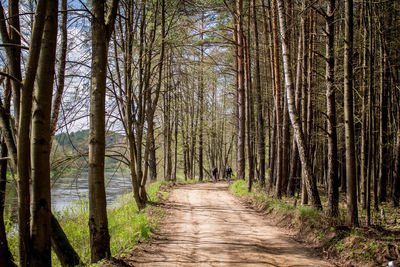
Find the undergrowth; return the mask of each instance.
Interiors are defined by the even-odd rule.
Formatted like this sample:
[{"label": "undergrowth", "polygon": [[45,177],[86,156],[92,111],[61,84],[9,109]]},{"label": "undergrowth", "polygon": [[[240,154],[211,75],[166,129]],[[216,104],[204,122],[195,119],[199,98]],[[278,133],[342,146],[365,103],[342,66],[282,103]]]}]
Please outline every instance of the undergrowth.
[{"label": "undergrowth", "polygon": [[239,180],[231,184],[230,188],[234,195],[240,197],[244,198],[249,201],[253,203],[259,209],[264,211],[268,213],[275,212],[279,214],[286,214],[297,215],[301,217],[301,219],[310,221],[312,223],[316,223],[318,219],[321,215],[321,212],[311,207],[305,206],[299,206],[288,203],[277,199],[272,197],[266,193],[260,188],[258,184],[254,184],[252,192],[247,192],[247,182],[243,180]]},{"label": "undergrowth", "polygon": [[[233,194],[246,202],[256,209],[270,215],[271,220],[279,225],[288,229],[296,239],[305,241],[313,246],[319,247],[326,257],[333,259],[339,265],[350,265],[363,262],[362,266],[376,266],[381,265],[390,260],[400,261],[400,238],[396,229],[385,229],[379,226],[369,227],[350,228],[345,225],[345,206],[340,206],[340,218],[334,219],[326,216],[324,212],[308,206],[296,205],[300,199],[292,198],[287,198],[277,199],[272,197],[256,184],[253,188],[252,192],[247,192],[247,182],[243,180],[239,180],[230,185],[230,189]],[[387,221],[392,221],[396,222],[396,212],[392,213],[388,212]],[[321,197],[324,206],[327,206],[327,198]],[[389,211],[389,207],[384,209]]]},{"label": "undergrowth", "polygon": [[[110,246],[112,256],[121,256],[136,245],[139,240],[144,241],[151,238],[153,231],[164,214],[162,210],[149,204],[144,210],[139,212],[132,193],[128,193],[118,198],[108,207],[108,219],[110,238]],[[90,264],[90,258],[89,229],[88,225],[89,211],[89,204],[86,197],[81,197],[81,200],[73,203],[60,212],[56,212],[55,215],[73,247],[79,255],[84,264]],[[165,190],[170,182],[154,182],[147,189],[149,203],[156,203],[168,197],[169,193]],[[8,239],[9,247],[16,261],[18,258],[18,236],[11,220],[6,220],[6,231],[8,234]],[[52,266],[61,266],[55,253],[52,251]]]},{"label": "undergrowth", "polygon": [[[152,207],[151,218],[147,212],[148,207],[143,211],[139,212],[132,193],[128,193],[118,198],[108,210],[108,219],[110,238],[111,256],[120,255],[134,247],[139,240],[148,240],[151,236],[154,229],[159,218],[163,217],[163,213],[159,208]],[[79,255],[84,263],[90,263],[89,229],[87,225],[89,213],[89,208],[88,201],[83,201],[70,206],[60,213],[56,215],[60,220],[61,225],[72,245]],[[162,198],[168,197],[168,192],[160,192],[160,186],[169,184],[165,182],[157,182],[152,184],[147,188],[147,192],[150,202],[158,202]],[[52,258],[53,266],[61,266],[54,252],[52,252]]]}]

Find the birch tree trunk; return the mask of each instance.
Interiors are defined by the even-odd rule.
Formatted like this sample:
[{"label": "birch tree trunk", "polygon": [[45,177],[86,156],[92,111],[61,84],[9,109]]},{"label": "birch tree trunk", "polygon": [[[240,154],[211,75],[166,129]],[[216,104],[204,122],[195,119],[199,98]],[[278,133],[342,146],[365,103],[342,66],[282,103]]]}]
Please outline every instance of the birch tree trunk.
[{"label": "birch tree trunk", "polygon": [[320,200],[315,178],[313,175],[309,157],[308,156],[307,149],[305,142],[304,134],[301,128],[300,120],[295,104],[294,87],[293,89],[292,75],[290,71],[290,57],[288,48],[287,43],[287,36],[286,25],[284,17],[284,8],[282,0],[277,0],[279,17],[282,46],[283,63],[285,78],[285,83],[288,105],[290,119],[294,130],[294,134],[296,139],[299,151],[300,158],[302,165],[302,169],[311,203],[312,206],[318,209],[322,209],[322,206]]},{"label": "birch tree trunk", "polygon": [[[299,36],[297,54],[298,52],[296,71],[296,86],[295,90],[296,98],[295,96],[296,106],[298,112],[300,111],[301,103],[302,74],[302,61],[303,51],[302,47],[303,43],[303,33],[304,32],[300,31]],[[300,177],[296,177],[298,172],[299,166],[299,155],[296,140],[297,139],[293,138],[292,145],[292,156],[290,165],[290,169],[289,180],[287,188],[287,196],[294,196],[295,192],[295,187],[296,183],[294,182]],[[304,20],[302,18],[300,24],[304,24]],[[302,26],[299,27],[302,28]]]}]

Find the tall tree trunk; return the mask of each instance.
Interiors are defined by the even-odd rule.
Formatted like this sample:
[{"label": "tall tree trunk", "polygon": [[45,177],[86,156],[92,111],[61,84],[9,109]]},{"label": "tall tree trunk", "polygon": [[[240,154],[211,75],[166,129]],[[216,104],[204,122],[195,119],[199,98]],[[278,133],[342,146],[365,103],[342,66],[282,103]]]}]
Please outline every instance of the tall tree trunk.
[{"label": "tall tree trunk", "polygon": [[[156,95],[154,101],[151,106],[150,122],[149,126],[150,136],[150,173],[155,173],[151,176],[157,179],[156,166],[155,145],[153,125],[154,127],[154,115],[158,102],[161,89],[163,69],[164,64],[165,50],[165,34],[166,36],[165,29],[165,0],[162,0],[161,3],[161,47],[158,74],[158,81],[156,89]],[[186,174],[185,177],[186,180]],[[183,130],[183,125],[182,128]]]},{"label": "tall tree trunk", "polygon": [[52,141],[56,131],[59,112],[61,104],[63,94],[64,90],[65,76],[66,61],[67,53],[68,33],[67,26],[68,14],[67,10],[68,8],[67,4],[67,0],[61,0],[61,8],[62,14],[61,12],[60,28],[61,34],[60,53],[58,70],[57,89],[54,98],[52,110],[51,123],[51,139],[50,146],[52,143]]},{"label": "tall tree trunk", "polygon": [[281,189],[282,181],[282,145],[281,132],[282,126],[281,109],[280,105],[281,101],[281,94],[279,66],[279,59],[278,36],[278,21],[277,15],[276,0],[271,0],[272,20],[273,45],[274,69],[274,78],[275,98],[275,102],[276,122],[277,126],[276,133],[276,153],[277,151],[276,160],[276,181],[275,194],[277,198],[281,198],[282,193]]},{"label": "tall tree trunk", "polygon": [[113,30],[118,4],[118,0],[111,0],[105,20],[105,5],[104,1],[96,0],[92,0],[92,12],[93,16],[92,21],[92,83],[90,95],[90,106],[89,159],[89,224],[90,236],[91,262],[94,263],[104,258],[110,258],[110,236],[108,230],[107,207],[104,180],[105,131],[105,106],[106,76],[108,53],[108,44]]},{"label": "tall tree trunk", "polygon": [[149,155],[149,177],[151,182],[156,182],[157,180],[157,168],[156,149],[154,134],[154,131],[150,132],[149,131],[150,137],[150,148]]},{"label": "tall tree trunk", "polygon": [[[296,107],[298,111],[300,111],[301,105],[302,78],[302,67],[303,47],[302,49],[304,35],[302,31],[300,30],[299,36],[297,54],[298,52],[296,71],[296,87],[295,91],[296,97]],[[292,155],[291,159],[290,168],[289,180],[287,188],[287,196],[294,196],[295,190],[296,180],[300,177],[297,177],[298,170],[299,166],[299,155],[296,140],[297,139],[293,138],[292,147]],[[299,23],[304,24],[304,19]]]},{"label": "tall tree trunk", "polygon": [[[27,265],[29,257],[30,229],[29,223],[30,219],[30,212],[29,208],[30,200],[29,184],[30,174],[30,145],[29,132],[31,117],[32,94],[37,68],[40,51],[45,18],[47,1],[38,1],[35,13],[36,14],[33,27],[26,73],[23,85],[21,103],[19,100],[19,85],[14,84],[13,90],[15,109],[15,116],[18,120],[19,124],[23,124],[22,128],[18,126],[18,134],[19,138],[18,145],[18,154],[11,121],[9,116],[2,108],[1,125],[4,130],[4,135],[11,158],[11,163],[18,171],[18,205],[19,243],[19,261],[21,266]],[[17,46],[19,34],[15,34],[19,29],[19,10],[18,12],[19,1],[13,1],[9,3],[11,20],[9,24],[14,23],[11,33],[13,37],[9,36],[3,8],[0,2],[0,31],[3,42],[8,43],[14,42]],[[11,46],[6,48],[7,60],[9,62],[10,74],[18,80],[17,76],[18,68],[20,68],[20,56],[15,54],[19,52]],[[18,114],[20,107],[23,109],[20,113],[20,117]],[[11,13],[15,13],[13,17]]]},{"label": "tall tree trunk", "polygon": [[[389,72],[387,49],[385,47],[385,28],[380,30],[382,33],[380,39],[380,53],[381,57],[380,68],[380,73],[381,73],[379,101],[380,105],[379,114],[379,174],[378,179],[379,183],[378,188],[378,192],[379,202],[383,202],[386,201],[387,193],[387,185],[388,169],[387,167],[389,158],[387,145],[388,139],[388,114]],[[384,21],[382,24],[385,25]]]},{"label": "tall tree trunk", "polygon": [[238,151],[237,160],[238,164],[237,169],[237,175],[239,179],[245,179],[245,116],[245,85],[244,62],[244,46],[243,23],[243,18],[242,14],[243,6],[243,0],[237,0],[237,7],[236,5],[237,13],[237,37],[238,55],[237,59],[238,63],[238,106],[239,110],[238,145]]},{"label": "tall tree trunk", "polygon": [[[239,176],[239,168],[240,164],[239,155],[240,154],[239,149],[239,141],[240,137],[239,124],[239,86],[239,54],[238,41],[239,43],[238,36],[238,22],[237,18],[236,13],[233,12],[232,15],[233,26],[232,33],[232,38],[234,42],[234,63],[235,91],[235,111],[234,109],[235,115],[235,121],[236,151],[236,163],[237,173]],[[236,1],[238,0],[234,0],[232,7],[233,5],[236,9]]]},{"label": "tall tree trunk", "polygon": [[362,57],[362,63],[363,69],[360,78],[361,89],[363,97],[362,102],[362,121],[361,132],[360,165],[361,191],[361,198],[362,208],[366,210],[366,205],[367,195],[366,197],[367,189],[367,169],[366,169],[368,157],[368,142],[367,135],[368,131],[367,120],[367,100],[368,96],[367,83],[367,44],[367,34],[368,36],[366,17],[365,13],[367,13],[366,5],[363,2],[363,16],[362,20],[363,24],[363,34]]},{"label": "tall tree trunk", "polygon": [[92,68],[92,83],[90,107],[89,168],[89,205],[90,203],[89,220],[91,256],[91,262],[94,263],[104,258],[110,258],[110,237],[108,231],[108,225],[106,205],[106,198],[104,180],[105,133],[105,107],[106,73],[108,45],[105,34],[104,5],[104,1],[93,1],[92,36],[92,47],[93,51]]},{"label": "tall tree trunk", "polygon": [[169,154],[169,146],[170,140],[169,142],[170,136],[170,105],[169,86],[167,86],[167,88],[165,92],[164,93],[163,104],[164,110],[163,114],[164,118],[163,135],[164,165],[164,177],[165,181],[170,181],[171,178],[169,174],[170,155]]},{"label": "tall tree trunk", "polygon": [[283,117],[282,138],[282,169],[281,188],[281,192],[286,193],[287,189],[288,182],[290,154],[290,121],[287,104],[287,99],[285,95],[284,98],[284,108]]},{"label": "tall tree trunk", "polygon": [[[400,196],[400,127],[399,127],[397,135],[396,154],[396,159],[394,171],[393,193],[393,205],[394,207],[398,207],[399,206]],[[400,111],[398,111],[399,120],[400,122]]]},{"label": "tall tree trunk", "polygon": [[[203,138],[204,116],[204,79],[203,75],[204,75],[203,71],[204,49],[204,47],[202,43],[200,46],[200,60],[199,65],[200,63],[199,86],[200,113],[199,116],[200,123],[199,121],[199,181],[203,181]],[[201,28],[200,39],[203,40],[204,22],[204,15],[202,12],[201,17]]]},{"label": "tall tree trunk", "polygon": [[[8,155],[8,151],[6,143],[3,137],[1,137],[0,146],[1,150],[0,155],[4,159],[0,161],[0,266],[16,266],[14,262],[8,246],[7,235],[5,230],[4,217],[5,200],[6,196],[7,176],[7,167],[8,161],[4,160]],[[11,83],[10,79],[6,79],[4,87],[4,108],[7,113],[10,113],[11,87]]]},{"label": "tall tree trunk", "polygon": [[312,206],[318,209],[323,209],[320,201],[319,194],[317,189],[316,180],[312,172],[310,161],[307,152],[307,148],[305,144],[304,134],[301,128],[300,120],[295,104],[294,90],[292,81],[292,77],[289,64],[290,64],[290,57],[288,48],[287,43],[287,33],[284,15],[285,14],[283,5],[282,0],[278,0],[278,7],[280,27],[282,46],[283,64],[284,68],[286,92],[290,117],[292,125],[294,129],[294,134],[296,138],[299,151],[300,157],[302,164],[302,169],[311,203]]},{"label": "tall tree trunk", "polygon": [[[287,98],[285,93],[283,99],[284,103],[283,112],[282,138],[282,171],[281,192],[286,193],[287,189],[289,172],[290,150],[290,121],[287,104]],[[293,6],[293,2],[289,0],[285,0],[286,8],[286,25],[292,25],[292,14],[291,16]],[[292,55],[292,47],[291,49],[292,44],[289,40],[293,40],[294,43],[294,36],[290,34],[294,31],[290,28],[287,28],[288,31],[287,34],[289,42],[288,43],[288,49]],[[294,64],[291,62],[291,66]],[[295,102],[297,107],[297,100],[296,102]]]},{"label": "tall tree trunk", "polygon": [[358,226],[357,194],[356,187],[355,145],[354,140],[354,126],[353,103],[353,0],[345,0],[345,30],[344,63],[344,109],[345,131],[346,162],[347,198],[347,223],[352,226]]},{"label": "tall tree trunk", "polygon": [[334,20],[335,0],[329,0],[328,3],[326,15],[326,60],[327,58],[326,67],[326,81],[327,87],[326,91],[327,105],[327,124],[328,146],[328,168],[327,172],[328,190],[328,208],[327,210],[328,216],[337,217],[339,214],[338,206],[339,202],[337,156],[337,143],[336,120],[336,107],[334,81],[334,69],[335,65],[334,54]]},{"label": "tall tree trunk", "polygon": [[265,131],[264,127],[263,104],[263,95],[261,87],[260,67],[259,56],[260,52],[259,43],[258,30],[257,13],[256,0],[252,0],[252,5],[253,9],[252,10],[254,32],[255,54],[255,86],[257,106],[257,114],[258,132],[257,149],[259,160],[259,169],[258,178],[262,187],[266,186],[265,185]]},{"label": "tall tree trunk", "polygon": [[[30,212],[29,208],[30,198],[29,186],[30,174],[30,133],[29,131],[31,119],[32,99],[33,88],[37,70],[42,40],[42,36],[45,20],[47,1],[38,1],[36,8],[36,13],[32,33],[27,66],[21,95],[20,112],[18,132],[18,148],[20,152],[17,156],[17,147],[12,132],[10,120],[3,117],[4,113],[2,111],[1,121],[4,135],[8,148],[11,159],[11,165],[17,168],[18,161],[18,196],[19,249],[19,261],[21,266],[26,266],[30,257],[29,249],[30,237]],[[79,258],[76,253],[70,245],[68,240],[60,227],[56,228],[52,227],[52,239],[56,240],[51,244],[57,252],[59,247],[65,248],[59,251],[64,255],[75,255],[75,257],[69,257],[69,260],[74,259],[78,259],[77,263],[79,262]],[[14,1],[8,7],[12,9],[9,14],[18,14],[16,7],[19,1]],[[19,26],[17,26],[19,22],[16,21],[12,23],[13,29],[19,31]],[[57,221],[53,214],[51,213],[52,221]],[[62,236],[65,238],[60,238],[54,239],[55,236]],[[61,254],[57,253],[62,263]],[[66,249],[65,243],[69,245],[69,249]],[[5,28],[4,24],[1,24],[1,29]],[[19,18],[15,15],[12,20]]]},{"label": "tall tree trunk", "polygon": [[251,49],[250,45],[251,41],[250,29],[251,21],[250,16],[251,12],[251,6],[249,1],[248,5],[247,28],[247,38],[245,38],[245,71],[246,87],[245,91],[246,97],[246,130],[247,146],[248,172],[248,186],[247,191],[250,192],[252,187],[255,172],[254,155],[254,150],[253,152],[254,144],[254,118],[253,95],[252,79],[251,68]]},{"label": "tall tree trunk", "polygon": [[[300,29],[303,35],[303,43],[302,48],[303,50],[302,55],[303,53],[302,70],[303,70],[302,77],[302,91],[301,108],[302,128],[304,133],[308,132],[307,124],[308,110],[307,108],[308,104],[308,86],[309,82],[307,79],[308,74],[309,52],[309,40],[310,34],[308,30],[307,31],[307,26],[309,22],[307,14],[307,5],[309,0],[303,0],[302,7],[302,12],[304,13],[301,17],[301,22]],[[308,196],[307,192],[305,179],[304,175],[301,175],[301,201],[302,205],[308,204]],[[307,142],[307,138],[305,136],[305,145],[308,146]]]},{"label": "tall tree trunk", "polygon": [[178,113],[177,104],[175,104],[175,126],[174,137],[175,141],[174,160],[174,166],[173,177],[174,181],[177,181],[177,171],[178,153],[178,132],[179,128],[178,121]]},{"label": "tall tree trunk", "polygon": [[272,130],[270,144],[269,166],[269,181],[267,190],[268,192],[273,189],[274,183],[275,185],[276,169],[276,163],[277,143],[277,134],[278,129],[276,121],[276,114],[275,109],[273,109],[272,120]]},{"label": "tall tree trunk", "polygon": [[[265,2],[262,0],[260,0],[262,8],[263,25],[264,35],[264,47],[266,56],[265,61],[266,68],[265,69],[265,77],[268,77],[268,69],[270,73],[270,80],[266,78],[266,89],[270,83],[271,85],[271,92],[273,96],[275,95],[274,76],[274,66],[273,45],[272,28],[271,24],[270,7],[270,1],[267,1],[268,6],[265,6]],[[268,164],[269,168],[268,179],[268,183],[266,183],[266,190],[269,192],[273,188],[275,171],[276,137],[277,126],[275,120],[276,113],[273,106],[271,109],[267,107],[268,127],[269,144],[268,151]],[[272,122],[272,128],[271,125],[271,120]],[[272,117],[269,115],[272,114]]]},{"label": "tall tree trunk", "polygon": [[[0,3],[0,16],[3,20],[0,24],[0,32],[3,43],[12,44],[8,46],[5,46],[5,50],[6,54],[9,73],[13,78],[11,82],[12,86],[12,91],[14,107],[14,117],[18,119],[19,118],[21,85],[20,81],[22,80],[21,67],[21,44],[20,27],[19,0],[9,0],[8,3],[8,16],[7,21],[9,25],[7,29],[6,22],[4,12],[2,5]],[[18,121],[16,121],[14,126],[18,129]],[[43,18],[44,14],[40,17]]]},{"label": "tall tree trunk", "polygon": [[167,141],[166,154],[167,156],[166,175],[169,181],[173,180],[172,179],[172,152],[171,148],[172,138],[173,126],[173,122],[171,119],[171,105],[172,107],[171,100],[171,96],[173,88],[173,81],[172,83],[173,76],[173,72],[172,68],[173,60],[172,54],[171,52],[168,68],[169,71],[168,76],[167,88],[168,114],[168,126]]},{"label": "tall tree trunk", "polygon": [[[316,36],[315,31],[315,23],[314,12],[311,8],[308,13],[309,13],[308,26],[308,36],[307,41],[308,47],[307,54],[308,52],[307,61],[307,69],[305,69],[306,87],[307,91],[306,92],[307,96],[305,98],[306,100],[304,110],[307,110],[304,114],[304,122],[307,126],[304,128],[308,130],[303,132],[308,134],[305,136],[308,149],[309,156],[311,160],[311,166],[313,166],[313,137],[313,100],[314,78],[314,74],[313,69],[315,41]],[[306,185],[303,180],[302,199],[302,204],[306,204],[308,200]]]},{"label": "tall tree trunk", "polygon": [[[375,181],[374,169],[374,165],[373,161],[375,153],[375,140],[373,132],[375,128],[374,123],[373,111],[374,103],[374,94],[373,96],[374,88],[374,54],[373,35],[373,31],[372,0],[367,3],[368,23],[368,40],[369,38],[368,47],[369,52],[368,55],[368,105],[368,142],[368,150],[367,173],[367,178],[366,201],[367,225],[369,226],[371,222],[371,184],[374,179]],[[374,193],[376,197],[376,192],[374,192]]]},{"label": "tall tree trunk", "polygon": [[57,42],[58,1],[50,1],[47,6],[46,11],[46,21],[44,29],[39,61],[37,77],[37,85],[34,91],[34,102],[32,114],[31,152],[32,172],[32,200],[31,207],[32,213],[31,236],[31,244],[32,248],[31,259],[31,266],[51,266],[51,204],[50,181],[50,135],[51,109],[55,61]]}]

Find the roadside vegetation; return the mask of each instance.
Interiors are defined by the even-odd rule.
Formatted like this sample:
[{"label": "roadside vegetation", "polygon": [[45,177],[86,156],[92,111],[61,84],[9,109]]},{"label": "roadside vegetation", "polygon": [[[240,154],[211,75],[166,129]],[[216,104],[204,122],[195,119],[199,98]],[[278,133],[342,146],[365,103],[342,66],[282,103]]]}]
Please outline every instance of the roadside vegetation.
[{"label": "roadside vegetation", "polygon": [[[370,227],[363,226],[355,228],[347,227],[345,221],[346,208],[345,205],[340,206],[340,218],[333,219],[326,215],[323,211],[307,206],[300,205],[300,199],[293,197],[284,197],[281,199],[277,199],[266,193],[264,189],[256,185],[251,192],[247,192],[247,182],[244,180],[238,180],[230,185],[229,189],[234,195],[256,210],[268,216],[274,224],[286,228],[292,237],[301,242],[303,242],[314,248],[325,258],[335,261],[339,266],[355,264],[355,266],[383,266],[390,260],[400,260],[400,227],[398,223],[400,211],[399,209],[395,209],[390,205],[383,205],[382,208],[386,212],[385,216],[375,210],[372,214],[374,224]],[[361,214],[360,219],[360,224],[365,225],[366,214]],[[327,206],[327,197],[321,196],[323,206]]]},{"label": "roadside vegetation", "polygon": [[[163,211],[156,205],[169,197],[169,189],[175,184],[165,181],[152,183],[147,189],[147,193],[149,198],[149,203],[144,210],[139,212],[132,193],[126,194],[120,197],[109,206],[108,211],[109,230],[111,238],[111,252],[112,256],[121,256],[127,251],[133,248],[139,242],[143,242],[150,239],[154,231],[158,226],[164,215]],[[90,264],[89,228],[87,227],[89,215],[89,207],[87,199],[84,197],[80,202],[73,203],[62,211],[55,214],[72,245],[80,257],[84,264]],[[11,220],[6,220],[6,229],[9,236],[9,247],[15,259],[18,259],[18,238],[16,234],[11,234],[15,230],[14,225]],[[52,256],[53,266],[61,266],[55,253],[53,251]]]},{"label": "roadside vegetation", "polygon": [[[148,198],[148,202],[145,209],[139,211],[132,192],[121,196],[108,206],[108,221],[109,231],[111,238],[110,243],[111,253],[112,257],[122,257],[127,252],[132,249],[139,243],[149,241],[162,220],[165,214],[157,205],[169,198],[169,192],[174,186],[185,183],[194,183],[198,181],[187,179],[189,180],[179,179],[179,174],[176,182],[160,181],[153,183],[146,188]],[[85,265],[90,265],[90,257],[89,228],[87,226],[89,218],[89,206],[87,197],[82,197],[82,200],[71,204],[62,211],[55,214],[60,224],[71,243]],[[10,218],[11,212],[5,218],[6,232],[8,236],[8,243],[14,259],[18,260],[18,237],[16,233],[15,225]],[[53,250],[52,255],[52,266],[62,266]]]}]

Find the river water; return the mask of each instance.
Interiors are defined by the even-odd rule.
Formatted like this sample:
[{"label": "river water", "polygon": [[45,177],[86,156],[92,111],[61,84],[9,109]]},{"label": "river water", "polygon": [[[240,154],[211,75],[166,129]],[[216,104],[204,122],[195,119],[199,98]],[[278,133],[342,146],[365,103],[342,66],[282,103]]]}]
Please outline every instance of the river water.
[{"label": "river water", "polygon": [[[51,190],[52,206],[52,211],[61,211],[65,208],[78,201],[86,200],[88,197],[88,171],[82,172],[76,176],[61,177],[53,181]],[[129,173],[113,172],[105,172],[105,180],[107,204],[110,205],[119,196],[132,191],[131,179]],[[16,185],[8,184],[8,188],[6,198],[6,212],[11,209],[12,218],[14,219],[17,211],[17,200],[15,186]]]}]

